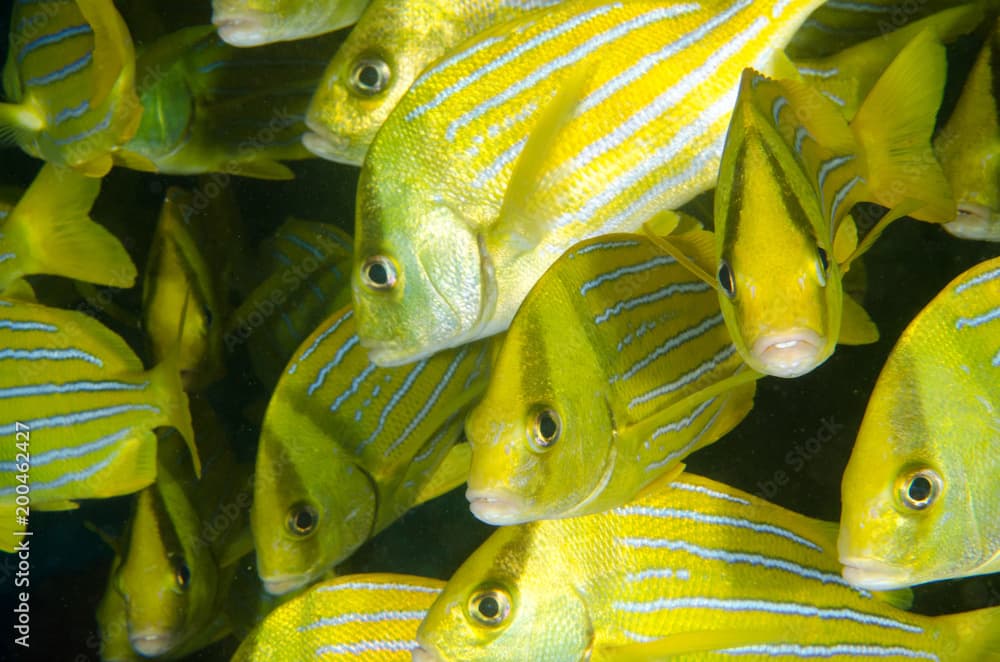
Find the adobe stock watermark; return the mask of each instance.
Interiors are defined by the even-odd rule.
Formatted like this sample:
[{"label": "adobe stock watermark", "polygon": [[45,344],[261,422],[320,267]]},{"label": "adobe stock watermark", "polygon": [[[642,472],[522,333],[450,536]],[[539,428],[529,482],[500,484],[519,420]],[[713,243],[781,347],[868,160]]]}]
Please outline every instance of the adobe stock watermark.
[{"label": "adobe stock watermark", "polygon": [[810,463],[818,457],[826,446],[845,427],[831,417],[822,417],[820,421],[820,426],[813,435],[803,442],[797,444],[785,454],[784,461],[785,467],[775,471],[769,479],[757,482],[757,490],[754,495],[764,499],[771,499],[779,493],[782,488],[790,484],[792,476],[801,472]]}]

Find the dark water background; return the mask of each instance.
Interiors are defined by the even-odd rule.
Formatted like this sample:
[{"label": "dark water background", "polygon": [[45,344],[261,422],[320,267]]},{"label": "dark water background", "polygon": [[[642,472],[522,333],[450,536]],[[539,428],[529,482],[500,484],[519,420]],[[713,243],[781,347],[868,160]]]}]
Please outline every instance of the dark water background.
[{"label": "dark water background", "polygon": [[[813,373],[795,380],[765,379],[759,382],[754,410],[731,434],[688,459],[688,469],[759,495],[804,514],[828,520],[839,519],[841,477],[872,386],[887,355],[907,322],[949,281],[974,264],[1000,253],[1000,245],[957,240],[938,228],[906,219],[893,225],[865,258],[868,280],[864,304],[881,331],[881,341],[866,347],[839,347],[833,357]],[[81,662],[100,659],[94,611],[106,584],[112,551],[83,525],[88,521],[109,532],[120,532],[129,513],[132,496],[85,503],[75,512],[31,514],[31,649],[13,647],[14,558],[0,553],[0,660],[63,660]],[[471,516],[461,488],[411,512],[357,552],[340,570],[344,572],[379,571],[409,573],[445,579],[493,530]],[[231,182],[253,244],[269,234],[289,215],[332,222],[351,232],[357,169],[317,160],[291,164],[297,178],[290,182],[266,182],[234,178]],[[116,167],[105,180],[92,216],[118,233],[141,271],[166,186],[195,187],[196,179],[141,174]],[[237,354],[228,366],[228,378],[209,390],[244,458],[253,458],[258,431],[240,412],[258,394],[246,356]],[[935,614],[1000,604],[1000,575],[918,587],[915,610]],[[12,147],[0,150],[0,185],[27,186],[42,164]],[[941,117],[946,117],[981,41],[969,37],[948,48],[953,72]],[[38,290],[48,303],[69,307],[82,305],[75,292],[62,281],[37,279]],[[193,660],[227,660],[238,643],[231,637],[189,658]],[[84,308],[121,333],[147,361],[142,337],[83,304]],[[128,291],[114,291],[113,302],[138,312],[141,286]],[[0,1],[0,52],[5,52],[12,0]]]}]

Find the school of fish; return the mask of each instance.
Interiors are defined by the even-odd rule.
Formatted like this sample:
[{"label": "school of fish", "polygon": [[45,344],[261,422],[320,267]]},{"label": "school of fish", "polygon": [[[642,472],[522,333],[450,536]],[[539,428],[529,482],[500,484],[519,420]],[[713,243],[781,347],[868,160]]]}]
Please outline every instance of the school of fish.
[{"label": "school of fish", "polygon": [[[207,0],[12,0],[0,106],[0,256],[0,553],[16,564],[30,544],[36,568],[54,527],[84,524],[103,565],[90,644],[102,660],[375,661],[912,660],[1000,662],[1000,167],[1000,3],[995,0]],[[884,346],[880,373],[851,386],[866,407],[845,433],[855,442],[850,457],[810,466],[841,485],[822,519],[770,488],[754,495],[729,483],[784,440],[741,432],[758,415],[799,416],[771,409],[775,390],[790,384],[840,403],[827,375],[848,346]],[[887,289],[865,267],[890,264],[899,225],[937,246],[967,246],[973,255],[928,266],[948,277],[931,291],[902,269],[889,289],[919,288],[920,302],[894,329],[866,291]],[[449,495],[493,533],[438,525],[389,559],[379,545]],[[23,633],[0,659],[35,659]],[[722,446],[728,466],[716,475],[698,462]],[[411,570],[427,550],[440,562],[423,577]],[[985,586],[985,601],[939,602]],[[788,472],[775,467],[768,485],[785,485]]]}]

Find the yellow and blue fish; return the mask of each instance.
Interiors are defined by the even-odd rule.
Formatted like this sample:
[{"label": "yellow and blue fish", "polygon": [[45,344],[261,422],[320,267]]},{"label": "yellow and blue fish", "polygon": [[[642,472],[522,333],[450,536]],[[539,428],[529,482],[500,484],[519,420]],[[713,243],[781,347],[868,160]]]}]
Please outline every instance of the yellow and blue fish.
[{"label": "yellow and blue fish", "polygon": [[244,640],[230,662],[297,662],[304,659],[345,660],[356,662],[408,662],[417,644],[415,638],[417,627],[444,586],[443,580],[384,573],[347,575],[317,584],[276,609]]},{"label": "yellow and blue fish", "polygon": [[453,575],[418,630],[414,662],[497,660],[697,660],[834,658],[841,660],[906,659],[964,662],[1000,660],[1000,607],[939,617],[911,614],[889,603],[908,604],[909,592],[881,596],[852,586],[841,578],[835,550],[836,525],[807,518],[722,484],[687,474],[628,504],[605,513],[505,527],[494,533]]},{"label": "yellow and blue fish", "polygon": [[540,519],[581,515],[613,508],[632,499],[644,487],[677,468],[686,455],[719,439],[745,417],[752,405],[757,374],[747,370],[728,334],[714,290],[642,235],[611,234],[579,243],[557,261],[527,296],[500,346],[487,391],[466,422],[466,434],[473,452],[467,495],[473,515],[491,524],[509,524]]},{"label": "yellow and blue fish", "polygon": [[821,0],[793,0],[777,4],[754,0],[731,0],[717,3],[586,0],[531,13],[482,33],[433,65],[417,79],[383,125],[370,148],[359,180],[353,296],[362,341],[379,365],[399,365],[506,329],[527,292],[559,255],[582,239],[612,232],[635,230],[659,211],[681,205],[714,184],[741,71],[749,64],[770,73],[786,42]]},{"label": "yellow and blue fish", "polygon": [[407,367],[387,369],[372,364],[358,341],[353,310],[349,305],[323,322],[299,347],[274,390],[264,418],[258,450],[251,519],[260,576],[270,594],[282,594],[312,582],[414,506],[460,485],[468,475],[469,452],[466,444],[458,444],[465,412],[487,385],[490,342],[485,341],[444,352]]},{"label": "yellow and blue fish", "polygon": [[3,75],[3,85],[7,102],[0,104],[0,132],[10,134],[26,152],[56,165],[73,168],[91,176],[104,176],[112,166],[111,153],[133,136],[143,113],[134,88],[135,60],[132,41],[126,26],[111,0],[51,0],[46,2],[15,2],[12,13],[10,47]]},{"label": "yellow and blue fish", "polygon": [[1000,571],[1000,461],[995,453],[1000,409],[1000,257],[972,267],[948,284],[910,323],[891,352],[872,391],[842,483],[842,510],[839,550],[845,578],[860,586],[882,589]]},{"label": "yellow and blue fish", "polygon": [[233,46],[242,47],[252,47],[282,41],[297,40],[337,30],[355,23],[365,9],[369,0],[212,0],[212,20],[221,38]]}]

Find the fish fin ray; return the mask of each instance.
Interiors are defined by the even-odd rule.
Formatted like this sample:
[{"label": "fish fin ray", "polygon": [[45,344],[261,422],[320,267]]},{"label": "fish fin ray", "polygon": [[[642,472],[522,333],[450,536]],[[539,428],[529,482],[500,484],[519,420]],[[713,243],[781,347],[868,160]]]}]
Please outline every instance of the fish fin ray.
[{"label": "fish fin ray", "polygon": [[842,312],[840,332],[838,338],[838,344],[851,345],[861,345],[875,343],[879,338],[879,332],[877,327],[863,307],[849,295],[845,293],[842,299]]},{"label": "fish fin ray", "polygon": [[715,239],[712,232],[705,230],[697,229],[670,235],[666,237],[659,235],[655,226],[648,223],[643,226],[646,233],[654,243],[684,266],[699,278],[717,290],[719,289],[718,282],[714,275],[716,270],[714,252]]}]

